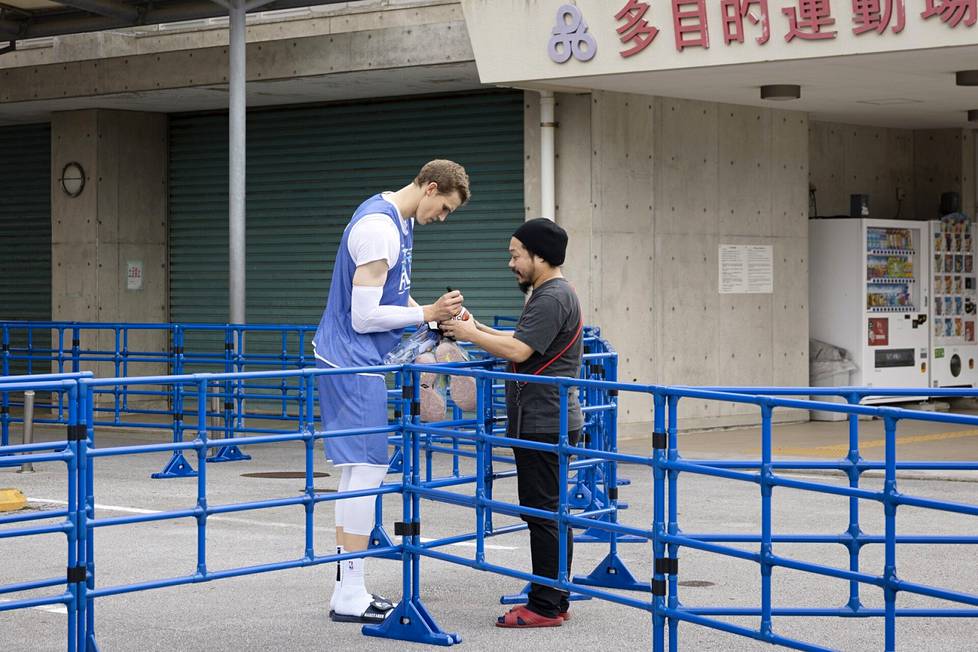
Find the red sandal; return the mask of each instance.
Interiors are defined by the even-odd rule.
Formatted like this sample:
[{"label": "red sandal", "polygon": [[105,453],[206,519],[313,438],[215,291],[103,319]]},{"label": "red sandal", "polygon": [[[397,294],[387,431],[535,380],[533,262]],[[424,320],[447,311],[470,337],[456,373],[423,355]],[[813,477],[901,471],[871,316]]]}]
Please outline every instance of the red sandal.
[{"label": "red sandal", "polygon": [[550,618],[536,613],[530,610],[524,605],[518,605],[504,615],[497,618],[496,626],[503,628],[520,628],[553,627],[561,626],[564,620],[560,617]]}]

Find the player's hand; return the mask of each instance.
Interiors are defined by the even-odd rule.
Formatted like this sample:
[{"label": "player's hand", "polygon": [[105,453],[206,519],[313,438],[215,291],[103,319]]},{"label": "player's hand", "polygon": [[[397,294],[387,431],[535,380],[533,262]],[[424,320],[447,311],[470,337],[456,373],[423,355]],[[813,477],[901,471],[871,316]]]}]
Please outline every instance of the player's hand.
[{"label": "player's hand", "polygon": [[440,322],[451,319],[461,310],[464,299],[463,295],[458,290],[448,292],[443,295],[434,303],[423,307],[424,315],[425,322]]},{"label": "player's hand", "polygon": [[439,330],[446,336],[458,341],[471,342],[473,337],[478,331],[477,324],[474,319],[461,320],[455,319],[451,319],[439,323]]}]

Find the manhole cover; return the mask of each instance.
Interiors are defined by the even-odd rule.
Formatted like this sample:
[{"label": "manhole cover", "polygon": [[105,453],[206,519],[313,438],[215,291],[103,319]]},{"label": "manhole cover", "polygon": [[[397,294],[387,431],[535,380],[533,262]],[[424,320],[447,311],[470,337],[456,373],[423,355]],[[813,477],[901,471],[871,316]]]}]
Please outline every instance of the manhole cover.
[{"label": "manhole cover", "polygon": [[715,586],[715,583],[707,581],[693,580],[683,581],[678,582],[679,586],[688,587],[706,587]]},{"label": "manhole cover", "polygon": [[[276,479],[302,479],[306,477],[305,471],[281,471],[279,472],[254,472],[241,474],[242,477]],[[314,472],[313,477],[318,478],[331,476],[324,472]]]}]

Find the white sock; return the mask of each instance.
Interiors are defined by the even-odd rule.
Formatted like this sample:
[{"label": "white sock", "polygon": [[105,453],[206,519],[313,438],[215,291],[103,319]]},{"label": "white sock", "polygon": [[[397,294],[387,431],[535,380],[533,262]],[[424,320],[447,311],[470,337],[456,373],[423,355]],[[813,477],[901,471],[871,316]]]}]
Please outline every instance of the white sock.
[{"label": "white sock", "polygon": [[[341,587],[342,569],[344,562],[339,560],[336,564],[336,574],[334,588],[330,601],[330,609],[331,611],[335,610],[335,604]],[[345,551],[342,546],[336,546],[336,554],[343,554]]]},{"label": "white sock", "polygon": [[356,558],[343,561],[344,567],[342,574],[341,585],[341,589],[345,591],[353,589],[361,589],[365,591],[364,576],[364,558]]},{"label": "white sock", "polygon": [[366,591],[364,583],[364,559],[360,558],[343,561],[344,567],[342,573],[341,586],[337,593],[334,609],[336,613],[344,615],[359,616],[369,607],[373,599],[372,595]]}]

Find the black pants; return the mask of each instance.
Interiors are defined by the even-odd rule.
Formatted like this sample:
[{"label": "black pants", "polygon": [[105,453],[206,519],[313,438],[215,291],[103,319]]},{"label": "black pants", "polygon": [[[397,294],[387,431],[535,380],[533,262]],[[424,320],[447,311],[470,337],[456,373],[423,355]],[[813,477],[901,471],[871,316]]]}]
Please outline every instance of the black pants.
[{"label": "black pants", "polygon": [[[513,447],[517,471],[519,502],[521,506],[556,512],[559,504],[559,467],[558,456],[553,453],[517,447]],[[558,529],[555,521],[524,515],[522,519],[528,524],[533,575],[557,579],[559,546]],[[528,597],[528,608],[543,616],[554,617],[568,609],[568,593],[532,582]],[[559,435],[523,433],[521,439],[553,444],[558,443]],[[570,574],[573,551],[573,531],[567,527],[567,569]],[[580,429],[568,434],[569,443],[575,446],[579,438]]]}]

